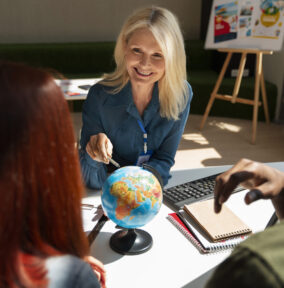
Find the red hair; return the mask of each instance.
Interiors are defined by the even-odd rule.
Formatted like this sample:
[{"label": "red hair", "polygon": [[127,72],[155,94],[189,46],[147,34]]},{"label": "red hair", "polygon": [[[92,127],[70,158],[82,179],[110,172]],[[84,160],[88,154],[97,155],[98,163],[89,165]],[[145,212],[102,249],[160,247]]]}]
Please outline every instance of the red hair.
[{"label": "red hair", "polygon": [[[82,182],[77,151],[75,147],[75,139],[70,115],[67,104],[60,89],[54,81],[52,76],[45,71],[20,64],[1,62],[0,67],[0,85],[1,89],[0,100],[0,131],[1,135],[0,148],[0,191],[1,195],[0,226],[0,286],[15,286],[16,281],[21,281],[21,268],[22,262],[19,253],[36,256],[41,259],[57,254],[70,254],[80,257],[87,255],[88,251],[88,242],[82,227],[82,223],[80,203],[83,191]],[[26,271],[32,279],[34,274]]]}]

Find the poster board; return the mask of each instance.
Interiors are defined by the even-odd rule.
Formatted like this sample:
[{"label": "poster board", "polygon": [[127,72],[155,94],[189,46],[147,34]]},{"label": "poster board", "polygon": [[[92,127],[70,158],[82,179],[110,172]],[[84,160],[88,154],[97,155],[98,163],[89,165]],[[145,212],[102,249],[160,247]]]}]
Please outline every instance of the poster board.
[{"label": "poster board", "polygon": [[236,49],[253,49],[278,51],[282,49],[284,29],[284,0],[214,0],[212,6],[207,32],[205,47],[207,49],[229,48]]}]

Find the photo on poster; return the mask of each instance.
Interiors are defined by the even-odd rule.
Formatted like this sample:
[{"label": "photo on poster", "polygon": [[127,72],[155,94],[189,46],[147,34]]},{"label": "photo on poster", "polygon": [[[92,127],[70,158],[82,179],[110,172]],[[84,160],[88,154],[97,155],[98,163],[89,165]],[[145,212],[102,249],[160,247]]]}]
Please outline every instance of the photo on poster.
[{"label": "photo on poster", "polygon": [[270,38],[278,39],[280,35],[281,29],[283,29],[284,13],[284,0],[259,0],[260,3],[258,7],[256,7],[256,17],[253,30],[253,37]]},{"label": "photo on poster", "polygon": [[238,12],[238,8],[237,1],[233,1],[235,2],[226,3],[215,7],[215,14],[214,21],[215,19],[214,34],[214,42],[216,43],[230,40],[238,38],[237,37],[237,30]]},{"label": "photo on poster", "polygon": [[240,12],[240,16],[252,16],[253,12],[253,5],[252,1],[242,1],[241,3]]},{"label": "photo on poster", "polygon": [[254,9],[253,4],[251,0],[247,0],[245,1],[241,1],[240,5],[239,24],[239,37],[242,38],[251,37],[252,33],[252,28],[253,20],[252,22],[253,17],[253,13]]}]

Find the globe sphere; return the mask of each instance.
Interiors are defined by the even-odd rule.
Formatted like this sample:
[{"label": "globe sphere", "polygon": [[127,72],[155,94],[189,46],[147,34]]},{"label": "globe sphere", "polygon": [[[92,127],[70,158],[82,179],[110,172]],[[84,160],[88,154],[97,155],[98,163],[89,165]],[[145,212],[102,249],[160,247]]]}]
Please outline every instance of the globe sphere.
[{"label": "globe sphere", "polygon": [[156,177],[149,171],[137,166],[127,166],[117,170],[108,177],[103,186],[102,191],[102,198],[101,196],[103,210],[113,222],[122,227],[131,229],[143,226],[153,219],[160,209],[163,197],[162,194],[162,189],[160,184]]}]

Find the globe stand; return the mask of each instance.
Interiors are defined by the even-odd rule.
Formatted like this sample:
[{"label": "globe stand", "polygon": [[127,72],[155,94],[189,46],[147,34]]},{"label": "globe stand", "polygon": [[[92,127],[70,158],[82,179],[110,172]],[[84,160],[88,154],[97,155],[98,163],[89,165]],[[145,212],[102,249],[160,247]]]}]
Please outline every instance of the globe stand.
[{"label": "globe stand", "polygon": [[110,240],[110,247],[116,252],[125,255],[135,255],[143,253],[147,251],[152,247],[153,241],[151,235],[147,232],[143,230],[139,229],[128,229],[126,230],[121,230],[112,235],[111,239]]}]

